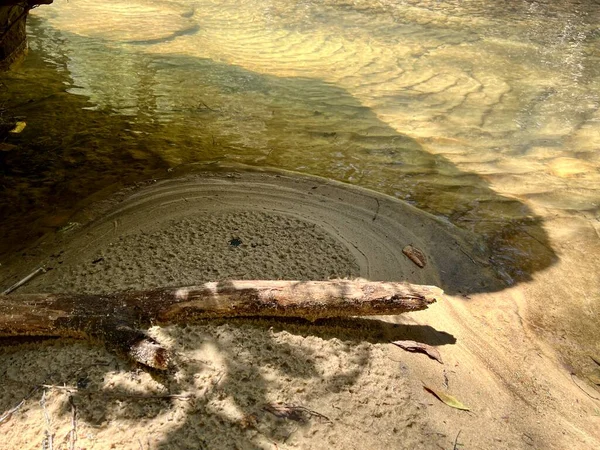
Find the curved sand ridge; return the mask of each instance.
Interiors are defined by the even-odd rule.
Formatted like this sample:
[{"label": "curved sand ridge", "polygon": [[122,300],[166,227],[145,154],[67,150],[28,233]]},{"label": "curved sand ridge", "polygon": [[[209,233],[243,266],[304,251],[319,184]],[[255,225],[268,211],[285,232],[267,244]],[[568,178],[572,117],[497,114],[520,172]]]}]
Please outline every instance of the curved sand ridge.
[{"label": "curved sand ridge", "polygon": [[[481,262],[485,257],[484,248],[476,238],[401,201],[370,191],[319,178],[282,173],[248,171],[199,174],[180,179],[164,180],[142,189],[125,199],[103,217],[68,236],[49,264],[54,270],[27,286],[28,291],[52,290],[98,293],[126,289],[140,289],[171,285],[188,285],[210,280],[263,278],[270,279],[322,279],[358,276],[373,280],[404,281],[440,286],[449,292],[468,292],[498,289],[499,282]],[[416,246],[426,254],[428,262],[424,268],[417,267],[401,250],[408,245]]]}]

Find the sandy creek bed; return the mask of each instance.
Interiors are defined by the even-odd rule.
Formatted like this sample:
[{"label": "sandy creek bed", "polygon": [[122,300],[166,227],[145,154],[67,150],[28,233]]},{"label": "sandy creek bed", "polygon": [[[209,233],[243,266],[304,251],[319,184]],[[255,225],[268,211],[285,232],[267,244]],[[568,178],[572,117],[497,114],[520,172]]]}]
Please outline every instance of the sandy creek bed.
[{"label": "sandy creek bed", "polygon": [[[80,212],[76,226],[46,237],[19,264],[10,264],[14,281],[38,263],[53,268],[24,286],[18,292],[108,292],[117,290],[193,284],[208,280],[235,278],[316,279],[365,277],[374,280],[401,280],[442,286],[449,295],[424,312],[370,319],[355,318],[308,323],[302,321],[222,320],[186,326],[154,327],[149,332],[177,353],[176,369],[163,376],[134,367],[93,343],[64,340],[6,344],[0,348],[0,411],[16,406],[36,385],[54,385],[35,390],[12,416],[0,424],[4,436],[0,448],[38,448],[53,435],[53,448],[69,448],[75,410],[77,434],[74,448],[174,449],[179,448],[453,448],[455,441],[467,448],[595,448],[599,443],[598,403],[589,397],[599,394],[558,362],[555,352],[534,331],[535,310],[527,305],[547,287],[538,280],[507,288],[484,262],[488,252],[479,238],[393,198],[319,178],[282,172],[229,170],[147,183]],[[301,405],[326,417],[314,415],[303,422],[275,418],[263,406],[276,402]],[[412,339],[439,347],[444,365],[419,354],[409,354],[388,343],[398,339]],[[423,384],[449,392],[472,409],[468,412],[452,409],[422,389]],[[400,250],[409,243],[419,247],[428,255],[428,266],[419,270]]]}]

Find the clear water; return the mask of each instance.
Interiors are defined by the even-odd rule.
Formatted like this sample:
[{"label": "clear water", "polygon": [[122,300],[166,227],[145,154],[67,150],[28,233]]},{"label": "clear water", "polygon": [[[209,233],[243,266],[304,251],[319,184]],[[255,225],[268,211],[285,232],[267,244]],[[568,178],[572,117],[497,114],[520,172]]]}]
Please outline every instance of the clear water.
[{"label": "clear water", "polygon": [[53,5],[37,8],[29,21],[30,53],[18,70],[1,76],[0,113],[27,121],[24,132],[6,140],[18,148],[0,153],[2,198],[0,224],[6,232],[0,243],[0,253],[26,243],[46,231],[63,227],[74,210],[135,181],[185,171],[188,164],[238,163],[282,168],[328,177],[387,193],[485,236],[508,281],[526,278],[556,261],[556,252],[544,228],[544,221],[557,215],[583,217],[593,223],[600,221],[600,3],[593,1],[536,1],[290,0],[119,1],[57,0]]}]

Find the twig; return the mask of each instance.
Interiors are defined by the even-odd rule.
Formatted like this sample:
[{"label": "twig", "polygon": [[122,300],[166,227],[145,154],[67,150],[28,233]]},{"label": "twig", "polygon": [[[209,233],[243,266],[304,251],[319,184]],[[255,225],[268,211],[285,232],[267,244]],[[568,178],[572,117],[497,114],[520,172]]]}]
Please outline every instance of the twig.
[{"label": "twig", "polygon": [[207,386],[204,392],[203,393],[202,397],[206,398],[217,388],[221,381],[224,376],[224,372],[220,372],[218,379],[215,381],[211,382],[210,386]]},{"label": "twig", "polygon": [[372,219],[372,221],[375,221],[377,219],[379,212],[380,208],[380,204],[379,199],[375,197],[375,200],[377,204],[376,210]]},{"label": "twig", "polygon": [[0,418],[0,424],[5,421],[9,419],[16,412],[20,409],[25,402],[27,400],[40,389],[40,386],[36,386],[14,407],[4,413]]},{"label": "twig", "polygon": [[457,450],[458,449],[458,445],[462,445],[460,444],[458,444],[458,439],[462,430],[459,430],[454,441],[453,450]]},{"label": "twig", "polygon": [[44,416],[46,423],[46,429],[44,433],[45,435],[42,446],[44,450],[53,450],[53,443],[54,433],[50,433],[51,425],[51,421],[46,408],[46,391],[44,391],[40,400],[40,404],[42,407]]},{"label": "twig", "polygon": [[279,403],[272,404],[268,404],[263,407],[263,410],[268,412],[279,418],[284,418],[303,423],[307,421],[307,417],[302,414],[305,414],[309,417],[317,417],[325,420],[330,423],[333,423],[329,417],[300,405],[291,405]]},{"label": "twig", "polygon": [[8,419],[23,405],[26,400],[26,398],[24,398],[14,407],[4,413],[0,418],[0,423],[1,423]]},{"label": "twig", "polygon": [[167,394],[149,395],[139,394],[117,393],[112,393],[101,391],[96,391],[81,389],[71,386],[62,386],[45,384],[41,387],[65,391],[71,394],[88,395],[100,395],[106,398],[114,398],[118,399],[123,398],[146,400],[177,399],[186,400],[193,398],[192,394]]},{"label": "twig", "polygon": [[200,102],[200,104],[201,104],[207,109],[211,111],[215,112],[215,109],[210,108],[202,99]]},{"label": "twig", "polygon": [[471,255],[466,252],[463,248],[459,246],[459,250],[469,258],[473,264],[477,265],[478,264]]},{"label": "twig", "polygon": [[77,439],[77,409],[75,404],[73,400],[73,396],[70,395],[68,400],[71,406],[72,410],[72,426],[70,434],[70,445],[69,450],[75,450],[75,443]]},{"label": "twig", "polygon": [[47,270],[43,267],[39,267],[34,271],[2,292],[2,295],[7,295],[14,291],[32,279],[39,273],[45,273],[46,271]]}]

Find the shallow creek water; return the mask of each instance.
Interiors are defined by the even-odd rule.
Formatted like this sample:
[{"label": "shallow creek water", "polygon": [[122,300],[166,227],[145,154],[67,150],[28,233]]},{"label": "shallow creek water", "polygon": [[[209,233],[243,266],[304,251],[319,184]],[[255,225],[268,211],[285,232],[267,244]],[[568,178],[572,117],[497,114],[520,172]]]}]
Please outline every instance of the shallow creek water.
[{"label": "shallow creek water", "polygon": [[[17,69],[1,76],[0,105],[2,114],[28,122],[25,131],[6,140],[18,148],[0,153],[2,178],[0,255],[28,243],[41,234],[68,225],[73,211],[136,181],[184,172],[190,163],[209,167],[230,163],[282,168],[327,177],[387,193],[484,236],[495,253],[493,264],[509,286],[555,264],[560,256],[547,231],[553,218],[577,219],[598,234],[600,227],[600,3],[593,1],[473,1],[359,0],[294,1],[284,0],[124,1],[56,0],[53,5],[35,9],[29,21],[30,53]],[[598,284],[597,255],[589,255],[586,272]]]}]

